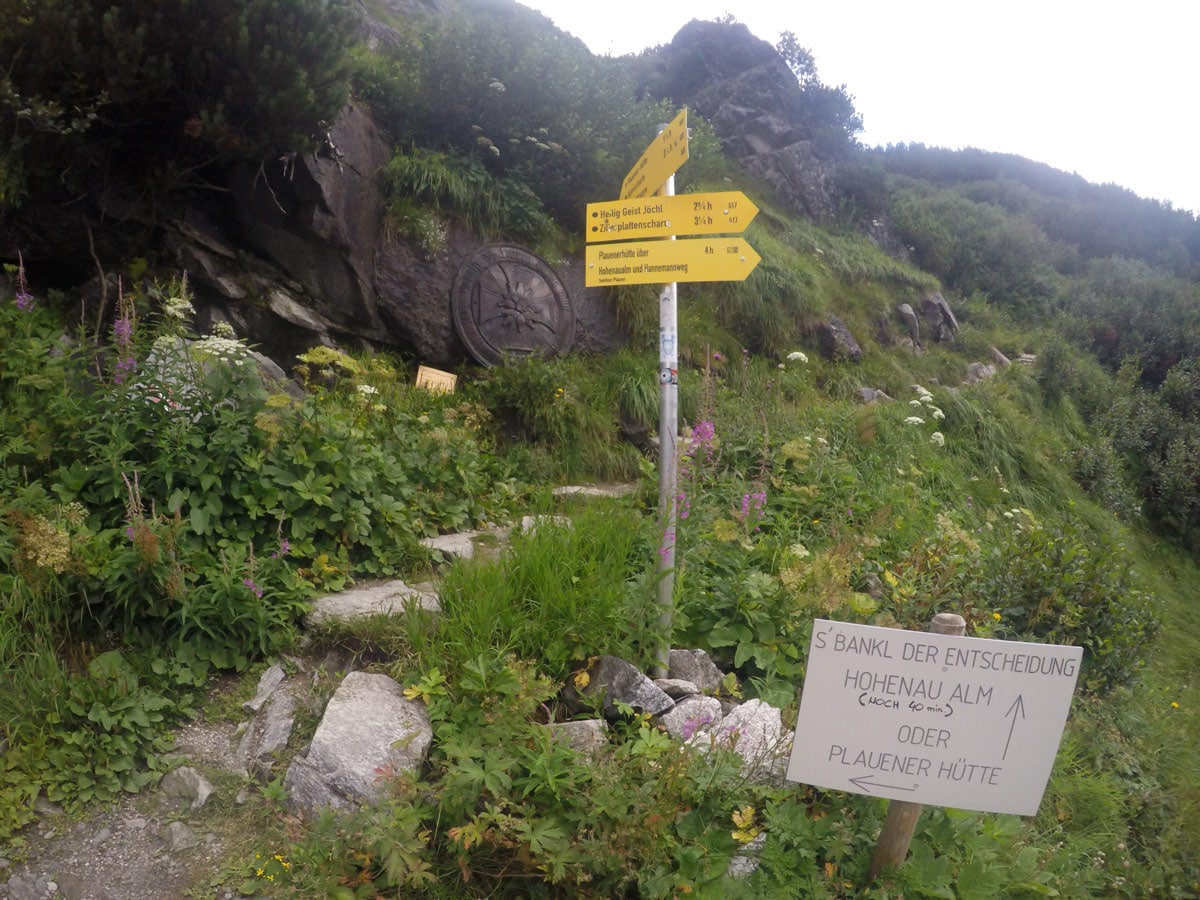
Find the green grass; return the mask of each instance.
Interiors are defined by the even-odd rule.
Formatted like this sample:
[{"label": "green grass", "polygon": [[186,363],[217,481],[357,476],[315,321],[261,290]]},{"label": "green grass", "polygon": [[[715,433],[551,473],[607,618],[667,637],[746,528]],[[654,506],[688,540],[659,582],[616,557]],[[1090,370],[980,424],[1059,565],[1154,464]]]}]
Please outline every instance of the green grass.
[{"label": "green grass", "polygon": [[653,554],[646,519],[617,501],[598,501],[579,509],[568,525],[544,517],[533,529],[513,534],[511,547],[503,551],[498,562],[466,560],[456,562],[446,573],[438,591],[443,611],[435,626],[436,634],[429,639],[425,665],[454,669],[481,656],[497,658],[511,653],[522,659],[539,659],[543,670],[554,679],[564,679],[572,669],[596,653],[612,653],[640,661],[650,652],[643,644],[650,605],[645,581],[638,576]]}]

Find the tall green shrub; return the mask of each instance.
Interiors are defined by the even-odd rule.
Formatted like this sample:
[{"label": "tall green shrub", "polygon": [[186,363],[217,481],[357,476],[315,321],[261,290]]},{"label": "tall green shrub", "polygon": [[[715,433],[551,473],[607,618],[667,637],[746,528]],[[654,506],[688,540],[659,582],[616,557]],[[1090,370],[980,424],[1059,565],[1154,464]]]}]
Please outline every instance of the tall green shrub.
[{"label": "tall green shrub", "polygon": [[[0,147],[9,186],[22,176],[28,188],[55,194],[91,189],[111,171],[141,179],[147,172],[179,172],[220,159],[262,159],[269,154],[311,147],[345,103],[348,84],[347,52],[353,35],[352,6],[343,0],[131,0],[124,2],[16,0],[0,20],[0,57],[9,61],[0,75]],[[14,202],[20,196],[10,187],[3,199]]]}]

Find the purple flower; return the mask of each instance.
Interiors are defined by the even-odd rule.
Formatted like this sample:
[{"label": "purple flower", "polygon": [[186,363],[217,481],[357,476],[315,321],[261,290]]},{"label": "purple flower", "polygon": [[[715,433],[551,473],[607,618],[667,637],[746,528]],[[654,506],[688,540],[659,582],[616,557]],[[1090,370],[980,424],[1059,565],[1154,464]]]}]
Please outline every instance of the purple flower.
[{"label": "purple flower", "polygon": [[246,577],[242,582],[256,597],[261,598],[263,595],[263,589],[254,582],[252,578]]},{"label": "purple flower", "polygon": [[113,329],[114,337],[119,347],[124,347],[132,340],[132,321],[128,318],[123,317],[118,319],[114,322]]},{"label": "purple flower", "polygon": [[280,540],[279,549],[275,552],[272,553],[272,558],[279,558],[288,554],[290,550],[290,543],[288,539],[284,538]]},{"label": "purple flower", "polygon": [[113,378],[115,384],[123,384],[127,378],[136,369],[136,362],[133,355],[134,310],[132,301],[122,293],[118,296],[117,315],[113,325],[113,336],[118,358]]},{"label": "purple flower", "polygon": [[736,515],[738,520],[743,523],[752,518],[757,519],[761,517],[761,514],[766,502],[766,491],[756,491],[758,492],[746,493],[742,497],[740,513]]},{"label": "purple flower", "polygon": [[690,719],[685,722],[681,730],[681,736],[684,741],[689,741],[702,726],[713,723],[714,719],[710,713],[706,713],[696,718]]},{"label": "purple flower", "polygon": [[18,252],[18,265],[15,290],[15,305],[23,312],[30,312],[35,308],[36,302],[34,298],[29,292],[24,268],[22,255]]},{"label": "purple flower", "polygon": [[702,420],[695,425],[692,434],[692,442],[697,447],[702,447],[712,442],[715,436],[715,427],[712,421]]}]

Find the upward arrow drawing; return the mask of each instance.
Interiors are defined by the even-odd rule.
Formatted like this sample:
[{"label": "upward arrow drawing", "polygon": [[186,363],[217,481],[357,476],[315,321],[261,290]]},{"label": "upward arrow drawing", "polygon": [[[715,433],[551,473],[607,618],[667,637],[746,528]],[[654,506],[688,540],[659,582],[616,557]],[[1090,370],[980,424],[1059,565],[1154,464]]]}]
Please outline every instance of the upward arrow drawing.
[{"label": "upward arrow drawing", "polygon": [[1005,715],[1006,718],[1012,715],[1012,723],[1011,723],[1002,759],[1006,759],[1008,751],[1018,717],[1022,719],[1026,717],[1023,704],[1023,696],[1020,693]]}]

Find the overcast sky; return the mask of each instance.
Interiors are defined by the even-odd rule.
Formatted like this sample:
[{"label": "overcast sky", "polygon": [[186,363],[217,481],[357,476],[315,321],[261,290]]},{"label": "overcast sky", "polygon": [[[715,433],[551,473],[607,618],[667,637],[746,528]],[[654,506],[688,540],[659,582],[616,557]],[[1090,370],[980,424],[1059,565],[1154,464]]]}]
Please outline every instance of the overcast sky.
[{"label": "overcast sky", "polygon": [[837,0],[803,4],[769,0],[519,0],[547,15],[562,29],[582,39],[595,53],[619,56],[669,41],[689,19],[711,20],[730,12],[757,36],[773,44],[788,29],[815,57],[819,76],[826,84],[846,86],[866,124],[860,140],[870,146],[901,142],[1015,153],[1100,183],[1113,182],[1138,193],[1200,214],[1200,3],[1195,0],[1140,0],[1136,3],[1101,3],[1094,0],[1010,0],[1000,4],[968,0]]}]

